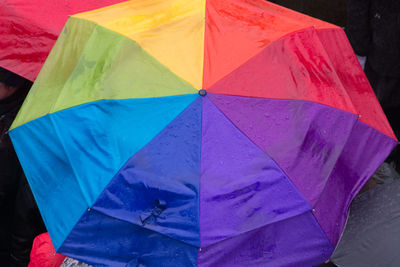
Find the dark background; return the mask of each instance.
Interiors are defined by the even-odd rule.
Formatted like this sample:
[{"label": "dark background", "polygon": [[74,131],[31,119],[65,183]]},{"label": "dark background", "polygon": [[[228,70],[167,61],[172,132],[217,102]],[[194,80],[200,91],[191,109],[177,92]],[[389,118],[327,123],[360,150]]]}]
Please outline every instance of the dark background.
[{"label": "dark background", "polygon": [[271,0],[269,1],[311,16],[334,24],[343,27],[346,25],[346,10],[347,0]]}]

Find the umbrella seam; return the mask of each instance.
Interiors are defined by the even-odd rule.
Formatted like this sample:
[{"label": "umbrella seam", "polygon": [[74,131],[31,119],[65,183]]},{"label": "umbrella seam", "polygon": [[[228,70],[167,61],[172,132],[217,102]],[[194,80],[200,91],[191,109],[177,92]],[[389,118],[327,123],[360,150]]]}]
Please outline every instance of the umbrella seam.
[{"label": "umbrella seam", "polygon": [[[252,143],[268,157],[274,162],[279,169],[285,176],[286,180],[292,185],[293,189],[295,189],[301,198],[309,205],[310,209],[311,210],[312,210],[312,206],[308,201],[301,193],[298,188],[294,185],[292,181],[287,174],[273,158],[265,151],[261,148],[255,143],[243,132],[237,127],[237,125],[232,122],[225,114],[222,110],[220,110],[218,106],[209,98],[208,98],[213,105],[217,108],[230,123]],[[319,226],[322,230],[327,238],[330,244],[334,247],[327,235],[320,225]],[[280,220],[279,220],[275,222],[282,221]],[[268,225],[267,223],[265,226]]]},{"label": "umbrella seam", "polygon": [[[357,109],[355,107],[353,103],[352,99],[347,91],[347,90],[337,72],[336,68],[335,68],[330,56],[329,55],[319,36],[318,35],[317,31],[315,31],[315,35],[317,40],[318,40],[319,44],[322,48],[323,52],[325,52],[326,57],[330,64],[333,68],[331,69],[333,70],[332,72],[340,83],[347,97],[350,101],[351,106],[355,112],[355,113],[359,115],[359,113]],[[336,28],[335,31],[343,31],[343,29],[341,28]]]},{"label": "umbrella seam", "polygon": [[194,92],[192,93],[176,95],[172,95],[155,97],[137,98],[129,98],[101,99],[89,102],[81,103],[81,104],[62,109],[55,111],[57,112],[48,113],[44,115],[27,122],[20,125],[14,128],[9,131],[10,132],[19,127],[28,124],[32,122],[43,118],[50,115],[55,114],[59,112],[63,112],[67,111],[71,109],[76,109],[80,108],[84,106],[91,105],[94,103],[105,101],[121,101],[136,100],[155,99],[159,98],[178,97],[191,95],[195,95],[198,94]]},{"label": "umbrella seam", "polygon": [[343,153],[343,151],[345,148],[347,143],[350,138],[351,134],[352,134],[354,129],[356,125],[359,120],[357,119],[353,121],[355,122],[354,123],[350,132],[348,135],[346,140],[343,145],[339,155],[337,158],[333,167],[329,173],[328,175],[328,179],[325,181],[323,189],[316,200],[314,206],[316,206],[319,201],[322,194],[326,187],[326,185],[328,181],[331,176],[331,175],[337,164],[340,157]]},{"label": "umbrella seam", "polygon": [[202,178],[201,180],[202,174],[202,169],[203,165],[202,165],[203,145],[203,99],[201,97],[201,122],[200,127],[201,129],[200,134],[201,132],[200,150],[200,169],[199,184],[199,188],[198,207],[198,213],[199,235],[199,243],[201,249],[202,244],[201,235],[202,231],[201,226],[201,185]]},{"label": "umbrella seam", "polygon": [[[81,193],[86,202],[87,207],[91,207],[90,206],[88,203],[88,199],[87,199],[85,194],[83,193],[82,186],[79,182],[79,179],[77,179],[76,172],[71,162],[70,157],[66,151],[64,142],[62,140],[59,133],[57,128],[50,114],[48,114],[49,119],[52,124],[55,131],[58,139],[62,146],[64,153],[66,156],[70,164],[68,165],[72,167],[71,168],[73,172],[73,176],[79,187]],[[75,224],[69,229],[69,231],[65,233],[62,240],[58,246],[59,247],[55,247],[55,250],[58,251],[61,247],[64,242],[67,238],[72,230],[74,228]],[[84,212],[83,210],[83,215],[86,210],[86,207]]]},{"label": "umbrella seam", "polygon": [[[92,29],[91,35],[85,43],[85,47],[83,48],[80,56],[76,63],[80,62],[84,55],[84,51],[89,42],[89,40],[97,29],[104,29],[111,32],[122,36],[130,41],[135,43],[150,57],[165,68],[169,73],[185,83],[191,87],[195,91],[184,94],[170,95],[174,96],[196,94],[198,90],[190,83],[179,76],[158,60],[151,54],[142,47],[139,43],[132,39],[118,32],[113,31],[110,29],[90,20],[80,18],[72,16],[71,18],[73,18],[78,21],[82,20],[94,24],[93,31]],[[110,99],[106,98],[98,99],[94,101],[88,100],[88,102],[81,103],[77,105],[65,108],[59,110],[55,110],[55,107],[59,104],[61,96],[63,93],[65,87],[63,86],[58,95],[56,99],[53,103],[49,111],[50,114],[85,104],[93,103],[94,102],[104,100],[119,100],[117,99]],[[78,64],[75,64],[74,68],[70,73],[64,85],[71,79],[72,75],[76,69]],[[139,99],[153,98],[155,97],[142,97]],[[134,99],[132,98],[122,98],[125,99]],[[162,97],[167,97],[165,96],[159,96]]]},{"label": "umbrella seam", "polygon": [[223,115],[238,131],[242,134],[254,145],[269,158],[270,158],[279,169],[285,176],[289,182],[293,187],[299,194],[307,203],[312,209],[312,206],[308,201],[301,193],[298,189],[293,183],[286,172],[281,167],[276,161],[273,157],[272,157],[258,145],[250,138],[249,138],[247,134],[246,134],[240,129],[238,127],[229,117],[227,117],[225,113],[221,110],[219,108],[212,100],[213,99],[208,98],[212,103]]},{"label": "umbrella seam", "polygon": [[[71,79],[72,75],[76,70],[78,64],[75,64],[73,68],[69,74],[67,79],[66,79],[64,84],[59,92],[59,93],[56,99],[51,106],[49,110],[49,113],[55,113],[54,109],[55,107],[59,102],[60,96],[61,96],[63,92],[65,87],[64,87],[67,82]],[[97,25],[95,24],[90,34],[90,35],[85,43],[84,47],[83,47],[79,57],[76,62],[76,63],[80,62],[84,55],[84,53],[83,53],[87,46],[89,42],[90,37],[91,39],[97,27]],[[60,33],[61,35],[64,31],[64,28],[61,33]],[[72,20],[76,20],[75,19],[71,17]],[[65,28],[68,26],[64,27]]]},{"label": "umbrella seam", "polygon": [[205,57],[206,47],[207,41],[206,43],[207,34],[206,36],[207,24],[207,18],[208,18],[207,14],[208,14],[207,10],[208,0],[204,0],[205,4],[204,5],[204,23],[203,40],[203,49],[202,56],[203,54],[202,61],[202,76],[201,80],[202,84],[202,87],[204,90],[205,80],[204,72],[205,68]]},{"label": "umbrella seam", "polygon": [[[120,170],[124,168],[124,167],[133,156],[140,151],[155,138],[160,135],[161,132],[166,128],[178,117],[195,102],[198,97],[197,97],[191,102],[177,115],[163,128],[150,140],[145,144],[137,151],[132,155],[124,162],[122,163],[120,168],[118,168],[116,172],[109,181],[104,187],[102,191],[99,193],[94,202],[92,205],[89,205],[89,209],[93,209],[103,214],[104,213],[99,211],[95,208],[93,208],[93,206],[96,202],[100,195],[102,195],[109,185],[115,178],[120,171]],[[69,232],[64,240],[59,247],[60,248],[61,248],[64,242],[68,237],[75,227],[78,222],[79,224],[79,222],[88,210],[85,210]],[[141,227],[145,229],[149,229],[142,226],[133,223],[134,224]],[[180,240],[169,237],[175,240],[177,240],[186,244],[186,243]],[[105,99],[107,100],[98,100],[101,101],[112,101],[113,100],[109,100]],[[91,103],[85,103],[85,105],[87,105],[94,102],[89,102]],[[115,218],[122,221],[125,221],[121,219]],[[132,223],[132,222],[126,221],[126,222]],[[78,106],[74,106],[73,108],[77,107]],[[113,217],[109,215],[108,215],[106,216]],[[172,97],[170,96],[165,96],[168,97]],[[157,233],[159,232],[153,231]]]},{"label": "umbrella seam", "polygon": [[[351,195],[355,192],[359,191],[366,184],[370,178],[371,177],[366,177],[368,178],[364,178],[364,180],[359,181],[358,185],[356,184],[353,189],[350,195],[350,197],[347,198],[345,206],[345,212],[347,213],[346,220],[346,221],[343,227],[342,232],[337,243],[334,247],[336,248],[339,243],[340,240],[344,233],[344,229],[346,224],[349,217],[350,205],[353,200],[356,196],[357,195],[351,196]],[[392,140],[394,140],[385,134],[376,129],[361,121],[357,120],[356,120],[353,126],[352,131],[352,133],[357,123],[358,122],[366,125],[366,126],[379,133],[386,136]],[[325,190],[326,186],[326,184],[331,176],[330,176],[333,170],[336,166],[337,160],[334,167],[329,175],[329,177],[325,184],[323,192]],[[338,160],[343,153],[343,150],[347,143],[348,139],[349,139],[351,134],[350,134],[345,144],[339,157],[338,156]],[[322,194],[322,191],[314,205],[315,207],[319,201]],[[317,221],[318,221],[318,218],[313,214]],[[379,167],[380,166],[376,167],[379,168]],[[329,237],[328,238],[330,241]]]},{"label": "umbrella seam", "polygon": [[77,179],[78,176],[70,158],[70,156],[67,152],[65,148],[66,147],[63,140],[60,135],[57,127],[52,117],[52,116],[48,115],[49,119],[56,133],[56,135],[61,145],[64,152],[70,164],[68,165],[72,167],[71,168],[73,172],[74,177],[80,189],[83,196],[86,201],[86,203],[90,208],[89,202],[84,193],[83,192],[81,182],[80,184],[79,179]]},{"label": "umbrella seam", "polygon": [[[346,106],[352,109],[354,113],[343,109],[339,109],[351,113],[359,115],[357,110],[354,105],[351,98],[348,93],[336,71],[332,62],[330,58],[317,33],[319,31],[312,26],[311,27],[300,29],[284,35],[270,43],[253,56],[236,68],[224,76],[219,79],[208,87],[209,89],[217,84],[217,83],[226,78],[233,73],[238,70],[244,65],[260,54],[272,44],[280,41],[293,35],[297,34],[301,34],[301,33],[310,31],[313,36],[317,39],[327,60],[332,68],[332,73],[341,86],[342,92],[344,92],[347,97],[348,101],[345,102]],[[321,30],[338,30],[343,30],[340,28],[329,28]],[[311,100],[305,100],[307,101],[319,103]],[[267,98],[265,97],[258,97],[261,98]],[[332,107],[338,109],[340,108],[334,107]],[[346,98],[341,97],[345,100]]]},{"label": "umbrella seam", "polygon": [[[178,97],[191,95],[195,95],[198,93],[192,93],[190,94],[172,95],[156,97],[136,98],[107,99],[100,99],[95,101],[84,103],[74,106],[59,110],[53,113],[48,113],[44,115],[27,122],[9,130],[9,132],[13,131],[13,130],[25,125],[29,124],[37,120],[42,119],[53,114],[55,114],[59,112],[65,112],[71,109],[77,109],[82,107],[83,106],[91,105],[94,103],[105,101],[122,101],[137,100],[152,99],[161,98]],[[180,114],[179,112],[178,117]]]},{"label": "umbrella seam", "polygon": [[288,101],[305,102],[323,106],[332,109],[339,110],[339,111],[347,113],[351,115],[355,115],[359,116],[359,114],[350,112],[351,111],[344,110],[336,107],[310,100],[302,99],[279,98],[273,98],[258,96],[250,96],[234,94],[220,93],[207,92],[209,93],[207,94],[216,95],[220,95],[238,97],[248,98],[261,99],[269,100],[284,101]]},{"label": "umbrella seam", "polygon": [[[50,106],[46,114],[43,115],[39,117],[43,117],[48,114],[54,113],[53,110],[56,103],[58,103],[58,100],[62,92],[62,88],[58,93],[58,96],[57,96],[55,101]],[[65,25],[61,31],[59,35],[57,35],[57,40],[53,43],[53,48],[56,47],[60,39],[60,35],[63,34],[64,30],[67,26],[69,24],[70,20],[68,19]],[[55,53],[53,49],[51,49],[51,50],[46,57],[46,59],[42,64],[41,70],[45,67],[47,60],[47,58],[51,57],[53,53]],[[18,127],[24,124],[29,122],[29,121],[21,124],[19,121],[19,125],[15,127],[13,122],[10,128],[14,127],[13,129]],[[66,80],[69,80],[73,71],[75,70],[76,66],[75,64],[75,66],[71,72]],[[15,121],[21,117],[21,112],[19,112],[16,117]],[[21,110],[25,110],[25,103],[21,106]],[[40,71],[35,78],[35,80],[36,81],[39,76],[41,71]],[[30,96],[32,93],[31,91],[27,96],[26,98],[30,98]],[[35,85],[35,82],[34,83],[32,87],[36,86]],[[83,57],[81,55],[79,58]],[[38,118],[34,118],[37,119],[39,119]],[[25,120],[26,119],[22,120],[25,121]],[[36,92],[36,87],[35,90]]]},{"label": "umbrella seam", "polygon": [[[142,45],[137,41],[130,37],[124,33],[117,31],[116,31],[109,27],[98,23],[98,22],[90,20],[90,19],[78,17],[79,16],[73,16],[74,18],[78,18],[78,19],[87,21],[93,23],[97,26],[118,34],[126,38],[131,41],[135,42],[139,46],[150,56],[153,58],[164,67],[167,69],[177,77],[195,89],[197,90],[199,89],[185,79],[179,76],[163,63],[161,62],[154,56],[148,51],[142,47]],[[174,23],[190,17],[194,15],[187,15],[180,17],[180,18],[158,26],[147,30],[146,31],[142,31],[139,33],[145,33],[151,30],[157,29],[157,28]],[[203,68],[202,66],[203,72],[203,76],[204,74],[204,53],[203,54]],[[205,23],[205,16],[204,18],[204,25]],[[205,29],[204,31],[204,36],[205,34]],[[203,46],[203,51],[204,51],[204,47]]]},{"label": "umbrella seam", "polygon": [[[346,34],[342,28],[337,29],[333,28],[326,28],[319,30],[322,32],[337,31],[341,34],[345,36],[347,36]],[[335,67],[335,72],[339,79],[343,85],[342,80],[337,73]],[[327,52],[324,45],[323,48],[324,50],[328,56],[332,64],[332,62]],[[353,102],[353,98],[348,95],[347,90],[346,91],[346,92],[351,102]],[[361,116],[361,115],[355,107],[353,103],[353,105],[355,110],[359,115],[360,118]],[[393,135],[394,135],[393,131],[390,126],[390,124],[388,124],[389,128],[391,131]],[[384,134],[393,139],[394,138],[388,135],[389,134],[384,133]],[[317,35],[320,42],[322,44],[321,38]],[[375,129],[377,129],[370,125],[366,123],[364,123],[371,127]],[[384,112],[383,111],[380,104],[379,107],[380,107],[382,112]],[[347,45],[351,47],[350,43]],[[357,62],[359,61],[356,58]],[[352,56],[355,56],[355,54],[353,53],[354,55]],[[367,76],[366,79],[368,80]],[[362,73],[364,73],[363,70]],[[368,83],[369,85],[369,80]],[[378,131],[380,131],[379,129]],[[371,88],[372,90],[372,87]]]},{"label": "umbrella seam", "polygon": [[[333,109],[339,110],[343,112],[347,113],[350,115],[358,115],[348,111],[340,109],[337,109],[328,105],[312,101],[307,100],[295,99],[273,99],[271,100],[284,101],[298,101],[312,103],[316,105],[319,105],[327,107]],[[343,152],[343,150],[354,128],[358,121],[361,123],[364,123],[358,119],[356,119],[353,124],[352,129],[350,133],[347,137],[346,141],[343,146],[340,153],[335,162],[335,164],[333,168],[332,168],[327,176],[329,180],[329,178],[332,172],[335,167],[340,156]],[[391,137],[385,134],[373,127],[365,123],[363,124],[367,125],[370,128],[384,135],[393,140]],[[248,96],[238,96],[236,97],[253,98],[258,98],[260,97]],[[313,207],[317,204],[321,196],[319,193],[318,198],[317,198]],[[235,95],[219,94],[211,93],[212,94],[218,95],[237,96]],[[324,184],[323,191],[322,189],[321,194],[324,190],[326,186],[327,180]],[[350,202],[345,205],[350,206]],[[287,174],[288,179],[290,180],[289,176]],[[276,163],[279,167],[281,169],[279,165]],[[265,99],[269,99],[267,98],[262,98]],[[221,110],[220,111],[223,113]],[[231,122],[234,124],[232,121]],[[249,137],[248,138],[251,140]]]},{"label": "umbrella seam", "polygon": [[[252,98],[261,99],[283,101],[296,101],[296,102],[300,101],[312,103],[318,105],[324,106],[329,108],[337,110],[353,115],[360,117],[360,114],[356,113],[353,113],[347,110],[345,110],[332,106],[322,103],[310,100],[302,99],[279,98],[273,98],[258,96],[249,96],[236,94],[218,93],[208,92],[208,94],[220,95],[237,97]],[[393,138],[385,134],[387,136],[392,139],[394,139]],[[374,127],[370,126],[371,127],[375,129]]]},{"label": "umbrella seam", "polygon": [[345,141],[340,153],[335,162],[332,169],[331,170],[328,175],[328,178],[324,184],[323,188],[318,196],[318,197],[315,202],[314,206],[316,206],[320,199],[323,192],[325,191],[326,185],[330,179],[331,175],[337,164],[339,159],[343,153],[344,148],[345,148],[350,137],[353,132],[354,129],[357,123],[358,119],[356,120],[355,120],[351,130],[348,136],[347,137],[346,141]]},{"label": "umbrella seam", "polygon": [[[249,140],[264,153],[274,162],[279,169],[284,174],[288,181],[292,186],[304,200],[313,210],[313,207],[308,201],[302,194],[297,187],[292,181],[289,177],[288,175],[275,160],[274,158],[273,158],[265,151],[255,143],[254,143],[252,139],[247,136],[242,130],[238,128],[236,124],[230,120],[222,110],[220,110],[218,106],[209,98],[208,97],[213,104],[225,117],[233,126],[245,136],[246,136],[248,140]],[[327,236],[327,235],[324,229],[323,230],[321,226],[320,227],[329,241],[332,246],[335,247]],[[328,180],[329,178],[331,176],[328,176]],[[319,201],[317,200],[315,203],[316,203]],[[333,170],[332,168],[331,172]],[[354,127],[355,123],[353,126]],[[349,138],[350,134],[348,137]],[[314,214],[313,215],[315,218]]]},{"label": "umbrella seam", "polygon": [[[241,68],[243,65],[247,63],[260,54],[271,45],[276,42],[278,42],[292,35],[304,32],[305,31],[312,30],[317,31],[320,29],[317,29],[313,26],[309,26],[305,28],[298,29],[289,33],[287,33],[274,40],[273,40],[255,54],[247,59],[236,68],[231,71],[217,80],[212,84],[211,83],[208,87],[208,89],[212,87],[217,83],[226,78],[234,72]],[[330,29],[332,28],[328,28],[326,29]],[[334,28],[333,28],[331,29],[336,29]]]}]

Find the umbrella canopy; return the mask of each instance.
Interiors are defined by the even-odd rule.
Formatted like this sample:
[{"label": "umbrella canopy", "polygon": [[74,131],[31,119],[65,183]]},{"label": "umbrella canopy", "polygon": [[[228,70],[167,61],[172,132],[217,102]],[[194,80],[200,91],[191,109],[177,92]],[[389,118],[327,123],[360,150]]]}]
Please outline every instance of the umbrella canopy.
[{"label": "umbrella canopy", "polygon": [[357,196],[352,203],[348,221],[342,237],[332,257],[332,261],[340,267],[350,267],[365,266],[378,267],[382,266],[389,267],[394,267],[399,265],[400,257],[398,250],[400,243],[399,237],[400,233],[400,210],[399,206],[400,200],[400,175],[388,165],[384,163],[379,170],[377,174],[373,176],[379,179],[381,184],[372,189]]},{"label": "umbrella canopy", "polygon": [[72,16],[67,22],[12,127],[10,134],[37,201],[56,251],[93,265],[126,266],[241,266],[248,264],[255,266],[314,266],[329,258],[342,232],[351,200],[396,144],[396,139],[341,28],[300,14],[264,1],[187,0],[135,0]]},{"label": "umbrella canopy", "polygon": [[125,0],[50,0],[37,0],[33,1],[17,0],[2,0],[0,3],[0,30],[1,34],[0,43],[0,66],[5,68],[29,80],[34,81],[69,16],[70,15],[106,6],[112,4],[121,2]]}]

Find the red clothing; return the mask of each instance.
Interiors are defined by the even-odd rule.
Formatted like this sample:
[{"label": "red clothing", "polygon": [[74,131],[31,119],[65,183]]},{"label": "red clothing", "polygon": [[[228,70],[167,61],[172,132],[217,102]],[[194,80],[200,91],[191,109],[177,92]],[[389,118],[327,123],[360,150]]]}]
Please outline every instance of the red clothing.
[{"label": "red clothing", "polygon": [[65,258],[63,255],[56,253],[48,233],[44,233],[37,236],[34,240],[32,250],[30,256],[31,261],[27,267],[58,267],[61,265]]}]

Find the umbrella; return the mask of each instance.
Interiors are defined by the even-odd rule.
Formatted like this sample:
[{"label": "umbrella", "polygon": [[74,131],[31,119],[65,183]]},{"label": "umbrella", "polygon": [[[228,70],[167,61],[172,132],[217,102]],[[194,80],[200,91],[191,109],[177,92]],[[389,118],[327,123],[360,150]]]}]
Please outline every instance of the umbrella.
[{"label": "umbrella", "polygon": [[341,28],[300,14],[268,2],[255,0],[140,1],[135,0],[75,15],[68,20],[11,128],[10,134],[56,250],[60,253],[93,265],[124,266],[310,266],[322,263],[329,258],[342,232],[351,200],[396,144],[396,139]]},{"label": "umbrella", "polygon": [[349,218],[342,237],[332,257],[332,261],[340,267],[352,266],[350,267],[363,266],[377,267],[381,266],[394,267],[399,265],[400,257],[398,251],[400,244],[399,238],[400,230],[399,206],[400,200],[400,175],[385,162],[373,177],[379,179],[380,183],[370,190],[359,195],[354,199],[351,205]]},{"label": "umbrella", "polygon": [[0,66],[5,68],[29,80],[34,81],[65,23],[70,15],[106,6],[115,3],[121,2],[124,0],[87,0],[83,1],[75,0],[37,0],[33,1],[17,0],[2,0],[0,3],[0,30],[2,38],[0,40]]}]

